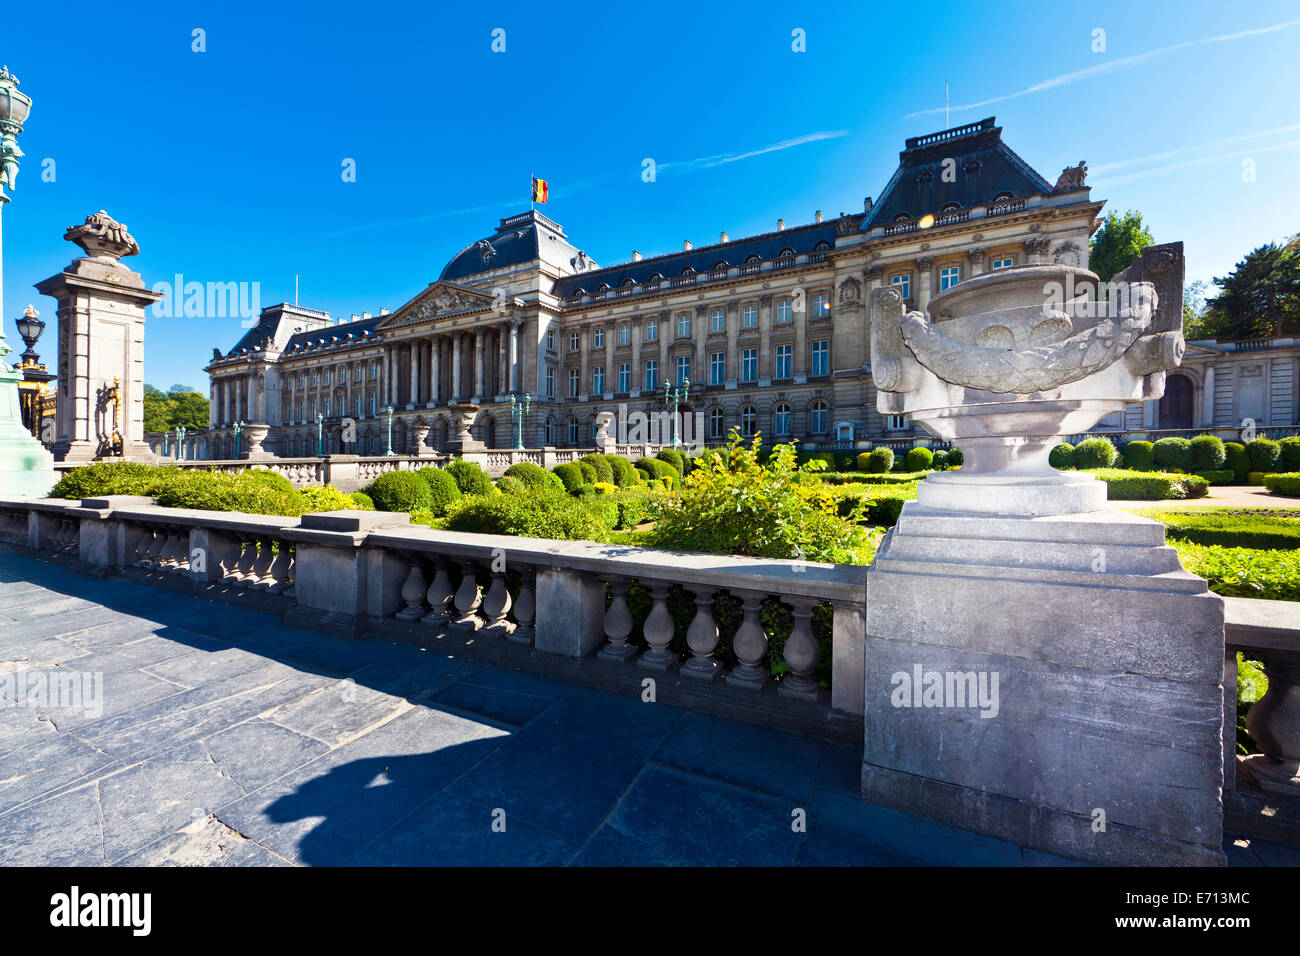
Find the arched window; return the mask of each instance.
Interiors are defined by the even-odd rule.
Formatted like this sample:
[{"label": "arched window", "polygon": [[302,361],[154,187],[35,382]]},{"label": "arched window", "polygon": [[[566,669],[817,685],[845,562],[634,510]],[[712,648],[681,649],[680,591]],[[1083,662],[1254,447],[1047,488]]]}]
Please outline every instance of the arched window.
[{"label": "arched window", "polygon": [[900,212],[894,217],[893,221],[896,223],[908,221],[912,219],[912,216],[906,212]]},{"label": "arched window", "polygon": [[825,241],[821,241],[816,244],[814,251],[824,251],[829,250],[832,248],[830,243]]},{"label": "arched window", "polygon": [[994,197],[993,202],[1001,202],[1011,200],[1013,197],[1010,192],[1000,192]]},{"label": "arched window", "polygon": [[820,400],[816,400],[810,405],[809,420],[809,432],[813,434],[823,434],[827,433],[828,411],[826,403]]},{"label": "arched window", "polygon": [[544,428],[544,444],[548,446],[554,446],[555,440],[555,425],[553,417],[549,416],[545,419]]},{"label": "arched window", "polygon": [[579,428],[579,424],[576,417],[571,417],[568,423],[568,443],[572,446],[578,445]]},{"label": "arched window", "polygon": [[757,420],[756,409],[751,405],[746,405],[742,407],[740,415],[741,427],[741,434],[745,437],[752,437],[755,433],[757,429]]},{"label": "arched window", "polygon": [[601,283],[596,290],[598,294],[608,291],[611,287],[606,283]]},{"label": "arched window", "polygon": [[961,209],[960,203],[954,202],[947,202],[942,207],[941,212],[947,212],[956,211]]},{"label": "arched window", "polygon": [[725,427],[725,414],[721,407],[714,407],[709,414],[709,438],[712,440],[720,440],[724,437]]},{"label": "arched window", "polygon": [[637,284],[635,279],[629,278],[623,283],[623,287],[633,287]]},{"label": "arched window", "polygon": [[695,270],[691,267],[688,266],[682,270],[681,275],[686,276],[695,274]]},{"label": "arched window", "polygon": [[747,264],[759,263],[762,261],[760,256],[756,255],[750,255],[745,260]]},{"label": "arched window", "polygon": [[780,252],[779,258],[783,258],[792,257],[795,255],[795,251],[791,248],[787,247]]},{"label": "arched window", "polygon": [[789,404],[780,401],[775,407],[774,412],[774,433],[779,436],[789,436],[791,431],[791,410]]},{"label": "arched window", "polygon": [[725,260],[719,260],[713,267],[714,271],[723,270],[727,269],[729,267],[729,263]]},{"label": "arched window", "polygon": [[654,283],[657,282],[662,281],[663,277],[661,273],[655,273],[649,278],[648,282]]}]

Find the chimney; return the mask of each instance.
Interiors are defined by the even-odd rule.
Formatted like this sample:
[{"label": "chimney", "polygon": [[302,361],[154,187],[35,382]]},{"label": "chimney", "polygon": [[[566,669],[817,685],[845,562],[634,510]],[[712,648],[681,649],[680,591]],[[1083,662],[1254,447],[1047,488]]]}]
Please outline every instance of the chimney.
[{"label": "chimney", "polygon": [[870,212],[872,208],[872,197],[864,197],[864,212]]},{"label": "chimney", "polygon": [[355,313],[351,315],[351,321],[355,322],[356,321],[360,320],[360,316],[359,315]]},{"label": "chimney", "polygon": [[725,243],[729,241],[729,237],[727,231],[722,231],[720,234],[720,243]]},{"label": "chimney", "polygon": [[636,262],[642,260],[642,255],[638,250],[633,250],[632,257],[632,261]]},{"label": "chimney", "polygon": [[778,231],[782,231],[787,227],[783,218],[782,219],[778,219],[777,228]]},{"label": "chimney", "polygon": [[815,213],[815,223],[823,223],[823,214],[821,210],[817,210]]},{"label": "chimney", "polygon": [[689,240],[684,240],[683,249],[684,251],[688,251],[692,249],[694,244]]},{"label": "chimney", "polygon": [[381,308],[379,311],[379,315],[382,316],[389,314],[389,310],[386,308]]},{"label": "chimney", "polygon": [[362,312],[362,319],[367,320],[371,318],[371,313],[367,312]]}]

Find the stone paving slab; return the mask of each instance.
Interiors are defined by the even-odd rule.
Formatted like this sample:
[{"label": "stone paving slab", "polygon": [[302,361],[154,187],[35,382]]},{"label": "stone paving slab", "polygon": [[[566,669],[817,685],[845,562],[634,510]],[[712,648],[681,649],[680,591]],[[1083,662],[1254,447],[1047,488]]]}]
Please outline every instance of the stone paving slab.
[{"label": "stone paving slab", "polygon": [[[130,580],[85,578],[57,564],[0,551],[0,673],[99,671],[104,679],[103,711],[40,709],[0,696],[0,864],[272,866],[297,865],[1061,865],[1069,861],[864,803],[858,798],[859,748],[700,714],[381,640],[351,641],[284,626],[272,615],[226,606]],[[1300,850],[1261,841],[1228,838],[1224,848],[1237,865],[1297,865]]]}]

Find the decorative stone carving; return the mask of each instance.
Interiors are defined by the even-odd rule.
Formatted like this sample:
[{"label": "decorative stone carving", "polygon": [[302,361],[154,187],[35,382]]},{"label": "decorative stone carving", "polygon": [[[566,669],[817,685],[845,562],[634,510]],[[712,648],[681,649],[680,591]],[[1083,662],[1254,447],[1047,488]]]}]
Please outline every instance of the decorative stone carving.
[{"label": "decorative stone carving", "polygon": [[840,286],[840,291],[839,300],[841,304],[852,302],[857,302],[861,296],[861,284],[855,279],[851,277],[842,282]]},{"label": "decorative stone carving", "polygon": [[1053,255],[1053,261],[1058,264],[1074,267],[1079,267],[1082,263],[1079,247],[1073,242],[1067,242],[1057,247]]},{"label": "decorative stone carving", "polygon": [[981,247],[976,247],[967,250],[967,257],[973,266],[982,265],[985,259],[985,250]]},{"label": "decorative stone carving", "polygon": [[138,255],[140,250],[137,243],[127,230],[126,226],[116,221],[104,210],[88,216],[83,224],[67,228],[63,238],[78,245],[87,256],[115,261],[123,257]]},{"label": "decorative stone carving", "polygon": [[1053,188],[1053,194],[1075,191],[1085,188],[1087,169],[1085,161],[1080,161],[1077,166],[1065,167]]}]

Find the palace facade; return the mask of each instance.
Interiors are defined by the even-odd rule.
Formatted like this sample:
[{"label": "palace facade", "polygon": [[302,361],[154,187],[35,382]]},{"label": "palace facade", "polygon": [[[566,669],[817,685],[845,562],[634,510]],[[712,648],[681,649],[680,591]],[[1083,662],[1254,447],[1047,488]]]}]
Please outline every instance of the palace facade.
[{"label": "palace facade", "polygon": [[[414,453],[412,428],[428,426],[426,444],[437,450],[448,441],[453,403],[481,405],[473,436],[491,447],[515,446],[510,396],[531,396],[523,437],[525,446],[592,446],[598,412],[664,410],[664,386],[691,383],[685,412],[703,412],[707,441],[722,441],[733,426],[768,441],[793,439],[825,445],[913,437],[908,421],[878,415],[870,368],[867,304],[871,290],[885,283],[898,287],[911,308],[924,310],[933,294],[987,270],[1045,261],[1088,267],[1089,241],[1103,203],[1091,198],[1082,162],[1049,182],[1008,147],[993,118],[906,141],[897,169],[876,202],[866,198],[863,210],[790,227],[780,220],[769,233],[684,248],[679,252],[602,267],[547,216],[534,210],[502,219],[494,232],[462,249],[423,292],[396,310],[336,322],[327,313],[285,304],[271,306],[228,353],[215,350],[210,365],[211,421],[205,457],[234,456],[234,422],[269,424],[265,449],[285,457],[316,455],[318,418],[325,452],[384,453],[388,439],[387,408],[393,408],[393,449]],[[1194,394],[1180,404],[1201,425],[1223,385],[1186,375]],[[1139,408],[1135,414],[1148,427],[1159,427],[1161,411]],[[1266,381],[1286,376],[1269,362]]]}]

